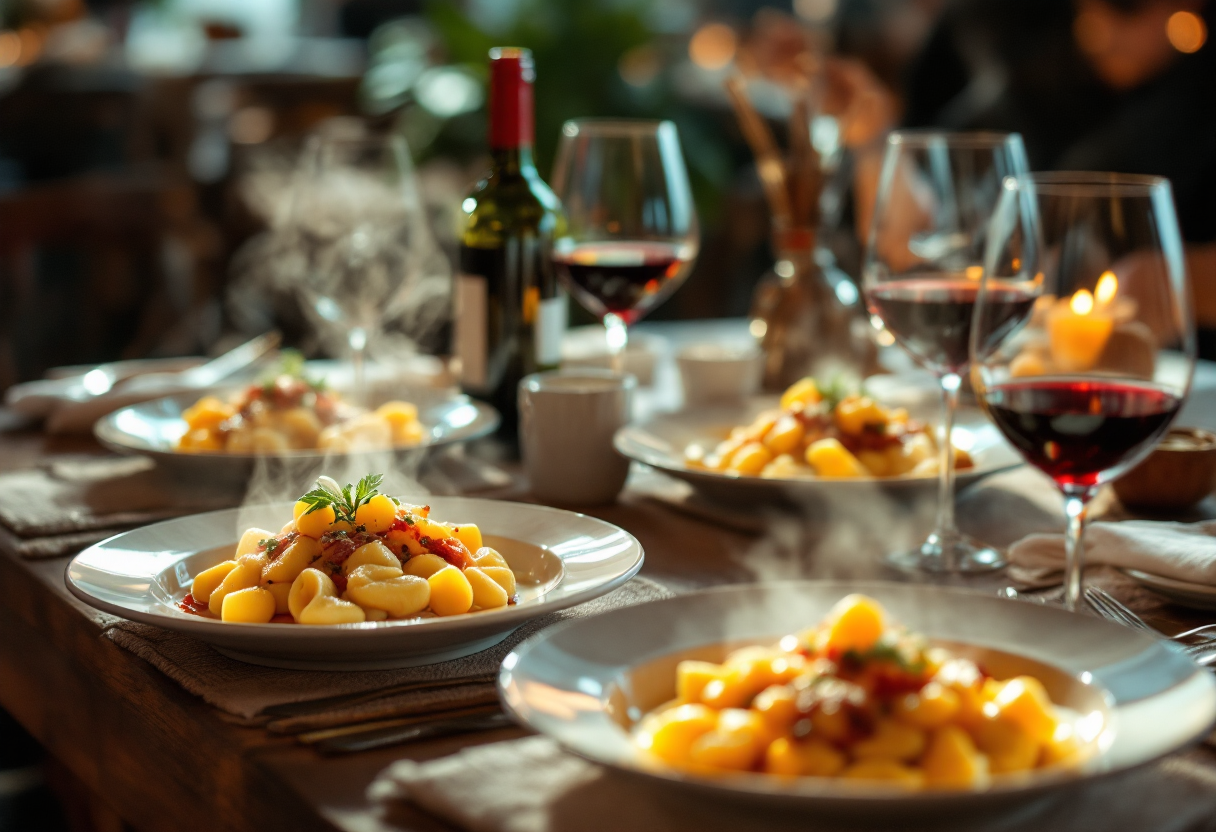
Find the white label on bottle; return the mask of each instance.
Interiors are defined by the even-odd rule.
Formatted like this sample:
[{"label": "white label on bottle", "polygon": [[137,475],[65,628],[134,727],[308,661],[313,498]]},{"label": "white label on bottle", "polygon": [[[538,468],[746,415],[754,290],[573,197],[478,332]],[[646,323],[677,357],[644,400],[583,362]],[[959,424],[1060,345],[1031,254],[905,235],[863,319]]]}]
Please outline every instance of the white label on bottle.
[{"label": "white label on bottle", "polygon": [[483,389],[487,382],[487,282],[485,276],[462,273],[458,275],[456,283],[456,301],[454,327],[455,354],[460,363],[460,380],[463,386]]},{"label": "white label on bottle", "polygon": [[561,346],[562,338],[567,327],[567,300],[564,292],[559,292],[554,298],[540,301],[534,330],[535,356],[537,364],[542,367],[559,365],[561,361]]}]

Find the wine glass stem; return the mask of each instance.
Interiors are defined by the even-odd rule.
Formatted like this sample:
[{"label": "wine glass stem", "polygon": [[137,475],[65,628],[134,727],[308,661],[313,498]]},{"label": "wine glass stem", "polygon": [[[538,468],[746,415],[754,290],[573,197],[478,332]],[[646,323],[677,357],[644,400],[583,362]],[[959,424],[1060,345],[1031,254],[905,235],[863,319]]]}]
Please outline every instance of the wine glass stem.
[{"label": "wine glass stem", "polygon": [[953,551],[953,547],[947,547],[948,543],[959,536],[955,525],[954,504],[954,485],[955,465],[953,447],[951,439],[961,380],[959,374],[949,373],[941,377],[941,385],[943,394],[942,427],[939,443],[939,480],[938,511],[935,530],[935,534],[942,544],[944,553]]},{"label": "wine glass stem", "polygon": [[352,353],[353,387],[354,400],[357,404],[366,405],[365,372],[365,363],[367,339],[367,334],[365,329],[361,327],[353,327],[348,334],[348,342]]},{"label": "wine glass stem", "polygon": [[1064,603],[1066,610],[1075,611],[1081,596],[1084,559],[1083,538],[1089,494],[1065,494],[1065,509],[1068,520],[1065,538]]},{"label": "wine glass stem", "polygon": [[610,361],[611,371],[618,374],[624,374],[624,351],[628,341],[628,330],[625,321],[619,316],[613,313],[609,313],[604,316],[603,321],[606,331],[606,340]]}]

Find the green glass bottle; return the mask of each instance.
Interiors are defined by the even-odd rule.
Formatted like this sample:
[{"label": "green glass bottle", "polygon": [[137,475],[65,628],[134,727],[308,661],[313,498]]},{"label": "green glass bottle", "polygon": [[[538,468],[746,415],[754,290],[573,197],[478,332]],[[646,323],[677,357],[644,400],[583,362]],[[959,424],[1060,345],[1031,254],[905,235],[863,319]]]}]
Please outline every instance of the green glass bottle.
[{"label": "green glass bottle", "polygon": [[565,230],[560,201],[541,178],[533,162],[533,82],[535,75],[530,50],[500,46],[490,51],[489,138],[493,166],[485,179],[479,182],[462,204],[467,216],[461,241],[459,270],[455,289],[454,350],[461,387],[467,393],[494,405],[503,417],[498,436],[517,448],[518,414],[516,399],[518,383],[526,374],[559,366],[561,337],[566,327],[566,299],[557,282],[551,260],[551,242]]}]

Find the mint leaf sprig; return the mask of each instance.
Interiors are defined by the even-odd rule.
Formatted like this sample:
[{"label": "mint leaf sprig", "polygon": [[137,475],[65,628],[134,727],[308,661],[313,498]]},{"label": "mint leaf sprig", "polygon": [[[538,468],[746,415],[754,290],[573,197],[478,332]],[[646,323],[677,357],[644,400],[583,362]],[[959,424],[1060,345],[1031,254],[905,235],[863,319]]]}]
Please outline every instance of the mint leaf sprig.
[{"label": "mint leaf sprig", "polygon": [[355,526],[355,516],[358,509],[380,493],[378,489],[383,479],[382,474],[367,474],[355,485],[348,484],[342,487],[332,478],[324,476],[318,477],[315,488],[298,499],[303,502],[307,503],[311,506],[304,514],[310,514],[328,507],[334,509],[336,521],[346,521]]}]

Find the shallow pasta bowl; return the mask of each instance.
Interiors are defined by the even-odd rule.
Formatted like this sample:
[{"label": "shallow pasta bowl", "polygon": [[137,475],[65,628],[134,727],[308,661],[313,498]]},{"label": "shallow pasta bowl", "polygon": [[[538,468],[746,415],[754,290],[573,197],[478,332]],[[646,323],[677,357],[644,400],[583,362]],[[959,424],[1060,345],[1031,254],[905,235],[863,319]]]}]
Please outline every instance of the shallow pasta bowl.
[{"label": "shallow pasta bowl", "polygon": [[69,563],[66,573],[67,588],[81,600],[108,613],[191,635],[238,660],[271,666],[308,669],[378,669],[428,664],[464,656],[495,645],[527,620],[600,596],[630,579],[641,567],[644,552],[636,539],[614,525],[580,514],[534,505],[454,497],[424,497],[436,517],[478,524],[488,544],[499,550],[517,576],[518,603],[504,608],[447,617],[329,626],[290,624],[238,624],[192,615],[178,608],[197,573],[231,557],[240,534],[248,527],[279,529],[292,515],[291,503],[220,511],[167,521],[120,534],[86,549]]},{"label": "shallow pasta bowl", "polygon": [[[706,495],[729,501],[812,497],[825,491],[880,489],[899,492],[935,489],[938,481],[937,475],[851,478],[823,478],[809,474],[793,478],[770,478],[709,470],[690,466],[686,463],[685,450],[694,443],[709,451],[727,437],[732,427],[750,423],[760,412],[779,406],[777,397],[760,396],[741,404],[712,407],[663,415],[621,428],[614,437],[615,449],[622,455],[660,470],[669,475],[686,481]],[[1021,459],[979,409],[960,409],[954,430],[954,440],[972,455],[974,466],[956,471],[956,484],[962,487],[983,477],[1021,464]]]},{"label": "shallow pasta bowl", "polygon": [[[499,680],[500,697],[517,719],[583,757],[679,789],[779,810],[810,811],[872,820],[923,815],[1000,811],[1150,762],[1204,736],[1216,718],[1216,679],[1157,639],[1099,619],[974,592],[932,586],[873,582],[807,582],[720,588],[618,610],[548,630],[524,642],[505,659]],[[629,733],[642,715],[675,697],[675,665],[683,658],[721,660],[727,649],[751,643],[768,643],[817,623],[842,596],[858,591],[876,598],[896,619],[935,642],[973,659],[1000,678],[1029,672],[1043,681],[1054,701],[1074,711],[1092,730],[1090,754],[1081,767],[998,778],[987,791],[907,791],[815,777],[783,782],[757,773],[705,778],[660,766],[633,745]]]},{"label": "shallow pasta bowl", "polygon": [[358,456],[410,455],[487,436],[497,428],[501,418],[493,407],[458,393],[421,388],[402,392],[399,397],[417,404],[425,438],[420,445],[358,454],[339,454],[318,450],[296,450],[270,455],[218,452],[187,452],[178,450],[177,444],[187,428],[181,414],[201,397],[199,393],[170,396],[122,408],[99,419],[94,428],[95,437],[106,447],[120,453],[135,453],[154,458],[158,465],[182,476],[218,483],[245,483],[259,461],[281,467],[316,467],[326,460]]}]

